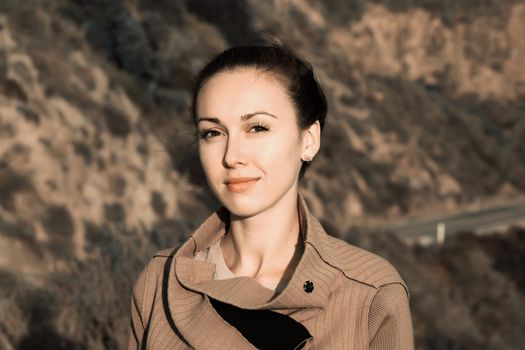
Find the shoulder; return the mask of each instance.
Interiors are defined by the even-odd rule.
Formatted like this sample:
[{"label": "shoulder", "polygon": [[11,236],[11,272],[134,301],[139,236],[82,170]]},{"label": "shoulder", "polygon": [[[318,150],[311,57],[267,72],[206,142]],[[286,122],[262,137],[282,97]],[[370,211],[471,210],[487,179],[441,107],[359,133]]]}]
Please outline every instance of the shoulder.
[{"label": "shoulder", "polygon": [[157,285],[160,280],[160,278],[166,264],[167,260],[173,258],[180,246],[169,248],[161,250],[152,255],[144,268],[139,273],[134,285],[133,294],[137,297],[146,294]]},{"label": "shoulder", "polygon": [[154,296],[161,287],[167,259],[174,256],[179,247],[175,247],[159,251],[151,256],[150,260],[138,275],[133,286],[132,293],[132,310],[136,310],[139,318],[142,323],[143,327],[145,327],[147,316],[152,312]]},{"label": "shoulder", "polygon": [[181,246],[182,245],[180,245],[173,247],[164,249],[156,252],[152,257],[151,260],[158,259],[164,260],[167,258],[169,258],[175,256],[175,255]]},{"label": "shoulder", "polygon": [[144,289],[146,289],[153,284],[157,282],[158,278],[163,271],[165,265],[168,259],[172,259],[175,255],[180,247],[181,245],[177,246],[160,250],[153,254],[146,265],[142,270],[139,275],[135,284],[138,285],[144,285]]},{"label": "shoulder", "polygon": [[176,256],[182,245],[178,245],[173,247],[164,249],[158,251],[152,255],[150,260],[148,266],[154,270],[156,275],[158,275],[164,271],[170,264],[175,256]]},{"label": "shoulder", "polygon": [[394,283],[401,284],[408,295],[408,289],[405,282],[395,267],[388,261],[384,258],[376,254],[348,243],[341,239],[326,234],[322,242],[322,247],[320,247],[319,252],[323,260],[343,273],[347,278],[362,284],[367,285],[377,290],[383,286]]}]

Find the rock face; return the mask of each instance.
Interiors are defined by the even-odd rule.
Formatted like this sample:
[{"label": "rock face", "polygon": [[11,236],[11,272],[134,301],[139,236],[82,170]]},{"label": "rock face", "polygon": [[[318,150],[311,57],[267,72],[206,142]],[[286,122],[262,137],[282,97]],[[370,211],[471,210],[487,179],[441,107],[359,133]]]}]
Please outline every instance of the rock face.
[{"label": "rock face", "polygon": [[[455,1],[355,1],[350,5],[343,1],[181,1],[59,0],[38,2],[10,1],[0,2],[0,348],[99,348],[122,348],[126,341],[129,292],[137,273],[152,252],[182,241],[218,204],[209,194],[200,168],[187,107],[193,78],[211,55],[231,45],[245,44],[260,35],[256,28],[270,29],[283,37],[299,54],[311,61],[329,100],[329,114],[323,134],[323,145],[303,180],[303,191],[313,211],[332,234],[341,236],[371,222],[428,212],[449,211],[468,205],[473,199],[502,200],[525,191],[525,41],[525,2],[508,0],[500,2]],[[499,262],[501,252],[523,246],[521,231],[485,240],[469,237],[432,252],[415,252],[397,242],[376,236],[359,238],[359,243],[387,256],[395,265],[408,266],[403,272],[413,291],[417,344],[422,348],[513,348],[516,336],[511,326],[524,323],[509,305],[523,305],[523,288],[519,273],[499,270],[503,264],[508,270],[516,261]],[[494,271],[492,284],[506,287],[471,299],[473,284],[456,271],[466,260],[480,288],[486,271]],[[482,301],[502,297],[513,324]],[[488,329],[488,318],[498,320],[498,325]],[[437,309],[446,314],[436,322]]]}]

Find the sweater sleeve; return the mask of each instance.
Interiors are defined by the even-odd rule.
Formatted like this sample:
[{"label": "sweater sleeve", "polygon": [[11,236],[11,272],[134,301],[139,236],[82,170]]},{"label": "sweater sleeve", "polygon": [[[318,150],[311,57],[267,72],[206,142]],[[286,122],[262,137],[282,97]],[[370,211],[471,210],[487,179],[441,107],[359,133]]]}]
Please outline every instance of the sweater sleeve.
[{"label": "sweater sleeve", "polygon": [[368,330],[369,350],[410,350],[414,349],[413,329],[412,324],[409,305],[409,296],[404,286],[400,283],[391,283],[380,287],[376,293],[372,302],[369,313]]},{"label": "sweater sleeve", "polygon": [[128,344],[128,350],[132,350],[139,349],[144,335],[145,329],[144,314],[143,312],[146,283],[149,267],[146,267],[139,275],[134,285],[131,297],[130,320]]}]

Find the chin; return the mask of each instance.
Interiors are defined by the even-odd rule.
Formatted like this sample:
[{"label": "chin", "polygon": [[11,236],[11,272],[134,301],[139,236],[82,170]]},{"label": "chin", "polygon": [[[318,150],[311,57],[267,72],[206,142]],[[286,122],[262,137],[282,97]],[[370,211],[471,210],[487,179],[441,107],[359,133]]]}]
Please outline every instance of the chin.
[{"label": "chin", "polygon": [[247,199],[226,198],[223,204],[230,212],[232,214],[239,217],[249,217],[255,215],[261,211],[262,206],[260,201],[254,202],[253,197],[252,199],[246,198]]},{"label": "chin", "polygon": [[263,211],[266,206],[260,194],[250,193],[235,193],[227,192],[222,194],[219,198],[220,202],[228,209],[230,213],[236,216],[241,217],[248,217],[253,216]]}]

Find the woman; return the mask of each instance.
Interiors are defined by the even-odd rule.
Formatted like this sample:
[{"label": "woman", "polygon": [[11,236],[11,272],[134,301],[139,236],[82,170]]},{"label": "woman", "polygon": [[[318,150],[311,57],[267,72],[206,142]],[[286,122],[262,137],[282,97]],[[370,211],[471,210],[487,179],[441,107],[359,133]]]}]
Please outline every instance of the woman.
[{"label": "woman", "polygon": [[321,134],[327,110],[326,100],[310,66],[280,44],[269,43],[260,46],[232,48],[218,55],[201,71],[194,90],[193,115],[198,132],[199,155],[209,186],[222,205],[203,222],[186,242],[176,249],[168,249],[155,254],[136,282],[132,295],[129,349],[413,349],[413,339],[407,287],[393,266],[382,258],[328,235],[318,221],[309,211],[298,185],[309,163],[319,151]]}]

